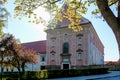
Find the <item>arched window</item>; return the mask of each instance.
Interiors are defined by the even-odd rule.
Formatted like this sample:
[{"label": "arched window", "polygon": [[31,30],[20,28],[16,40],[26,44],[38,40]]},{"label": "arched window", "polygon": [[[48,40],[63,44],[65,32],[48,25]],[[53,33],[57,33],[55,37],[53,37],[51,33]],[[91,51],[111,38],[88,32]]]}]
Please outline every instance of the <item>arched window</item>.
[{"label": "arched window", "polygon": [[63,46],[63,53],[69,53],[69,44],[68,43],[64,43]]}]

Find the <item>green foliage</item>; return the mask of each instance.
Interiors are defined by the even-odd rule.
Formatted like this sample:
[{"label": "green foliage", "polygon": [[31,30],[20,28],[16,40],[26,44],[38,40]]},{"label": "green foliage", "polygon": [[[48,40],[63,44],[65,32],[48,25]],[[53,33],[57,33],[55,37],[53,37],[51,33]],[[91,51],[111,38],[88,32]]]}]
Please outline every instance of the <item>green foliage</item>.
[{"label": "green foliage", "polygon": [[63,70],[48,70],[48,78],[57,78],[60,77],[58,78],[63,77],[69,77],[80,76],[87,75],[100,74],[107,73],[108,69],[109,68],[88,68],[84,69],[77,69]]},{"label": "green foliage", "polygon": [[0,35],[4,34],[3,33],[2,29],[3,29],[4,26],[5,28],[8,18],[9,14],[5,7],[4,8],[4,3],[6,3],[6,0],[0,0]]},{"label": "green foliage", "polygon": [[47,70],[42,70],[40,71],[28,71],[27,74],[27,78],[32,79],[30,78],[35,79],[39,79],[48,78],[48,74]]},{"label": "green foliage", "polygon": [[[76,0],[64,0],[66,1],[62,0],[45,0],[47,1],[41,0],[28,0],[30,1],[26,0],[16,0],[15,3],[16,4],[15,11],[15,17],[20,17],[25,16],[29,18],[33,18],[31,17],[34,16],[34,20],[32,21],[28,21],[31,22],[37,23],[42,22],[39,20],[43,18],[37,19],[36,16],[37,14],[34,13],[33,10],[40,6],[44,7],[49,13],[50,11],[50,15],[52,16],[51,18],[53,19],[54,18],[52,25],[54,28],[56,24],[60,21],[62,21],[63,17],[67,18],[71,23],[69,26],[69,28],[71,28],[75,30],[76,31],[82,30],[82,28],[80,25],[79,27],[81,15],[86,13],[87,9],[86,7],[87,1],[83,2],[79,2]],[[68,5],[68,9],[67,12],[64,12],[65,15],[62,15],[58,13],[62,10],[60,6],[59,8],[59,6],[64,4],[67,4]],[[76,18],[75,22],[74,20],[73,17],[74,18]],[[59,3],[61,2],[62,4]]]},{"label": "green foliage", "polygon": [[[29,22],[32,22],[37,24],[39,23],[43,23],[45,22],[43,18],[34,13],[34,10],[41,6],[42,7],[46,9],[46,11],[48,11],[50,13],[52,22],[53,22],[51,26],[53,28],[55,28],[57,23],[60,21],[62,21],[63,18],[67,18],[71,23],[69,26],[69,28],[73,29],[74,31],[78,31],[82,30],[82,26],[79,25],[81,21],[80,19],[83,14],[86,14],[87,10],[88,10],[90,5],[93,4],[96,6],[96,0],[15,0],[14,4],[16,5],[15,10],[14,8],[15,13],[14,17],[17,18],[22,19],[22,17],[26,17],[29,18]],[[107,0],[109,5],[110,6],[115,4],[116,6],[118,1],[119,0]],[[99,16],[98,14],[100,13],[99,9],[97,8],[93,11],[91,11],[91,13],[96,15]],[[63,9],[59,6],[67,4],[68,6],[67,10],[64,13],[64,9]],[[1,0],[5,3],[8,1],[6,0]],[[62,10],[64,15],[62,15],[60,13]],[[76,18],[76,20],[72,19],[75,18]],[[51,25],[51,20],[50,23]]]},{"label": "green foliage", "polygon": [[118,1],[119,0],[108,0],[108,2],[109,6],[114,5],[116,5]]},{"label": "green foliage", "polygon": [[0,39],[1,39],[0,42],[0,48],[1,52],[0,56],[1,60],[0,58],[0,63],[2,64],[1,66],[3,67],[10,68],[12,71],[14,67],[18,69],[19,72],[21,72],[21,67],[23,72],[24,72],[26,63],[30,63],[28,64],[32,63],[36,63],[38,62],[38,58],[36,52],[33,50],[29,49],[25,50],[24,48],[17,39],[15,39],[13,35],[7,34],[5,34],[1,36]]},{"label": "green foliage", "polygon": [[[87,69],[77,69],[63,70],[47,70],[33,71],[26,71],[24,76],[23,79],[28,79],[26,80],[31,79],[29,80],[33,79],[37,80],[51,78],[55,78],[70,77],[79,76],[88,75],[99,74],[103,74],[108,72],[108,68],[89,68]],[[4,75],[4,77],[8,78],[7,77],[11,78],[15,79],[13,78],[17,78],[18,74],[18,72],[5,72]]]},{"label": "green foliage", "polygon": [[[43,18],[40,17],[39,20],[36,16],[38,15],[36,14],[32,11],[40,6],[46,9],[46,11],[48,11],[50,13],[51,17],[50,26],[51,24],[50,28],[55,28],[57,23],[62,21],[63,18],[67,18],[71,23],[70,25],[69,23],[69,28],[72,29],[77,32],[78,31],[83,30],[82,26],[80,26],[80,24],[81,20],[80,20],[83,14],[87,14],[86,13],[90,5],[93,4],[96,6],[96,0],[83,0],[85,1],[79,0],[15,0],[16,7],[15,8],[15,17],[20,17],[25,16],[29,18],[32,18],[33,20],[34,21],[30,21],[28,22],[38,23],[36,24],[43,22],[44,22]],[[97,7],[94,11],[90,11],[92,12],[90,13],[98,16],[102,16],[97,14],[101,13],[100,12],[100,11]],[[116,4],[117,2],[117,0],[108,0],[108,4],[111,5]],[[61,6],[62,5],[66,5],[68,6],[67,10],[65,10],[59,6]],[[34,18],[32,17],[33,15],[34,17]],[[76,20],[73,19],[75,18]],[[62,11],[62,15],[61,13]],[[52,24],[51,22],[52,20]]]}]

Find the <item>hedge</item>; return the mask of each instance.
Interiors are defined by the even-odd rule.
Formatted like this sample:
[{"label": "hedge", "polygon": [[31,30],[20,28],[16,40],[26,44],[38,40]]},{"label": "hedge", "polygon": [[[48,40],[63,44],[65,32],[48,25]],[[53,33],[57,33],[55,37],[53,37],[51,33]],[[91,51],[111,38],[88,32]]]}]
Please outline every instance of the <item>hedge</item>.
[{"label": "hedge", "polygon": [[[87,75],[102,74],[107,73],[108,72],[108,68],[91,68],[87,69],[73,69],[59,70],[47,70],[33,71],[26,71],[24,76],[23,79],[25,80],[36,79],[34,80],[45,79],[56,78],[69,77],[80,76]],[[7,79],[8,76],[11,77],[9,76],[14,77],[12,76],[17,77],[18,76],[18,72],[6,72],[5,74],[4,72],[4,78],[5,76]]]},{"label": "hedge", "polygon": [[48,78],[56,78],[69,77],[79,76],[88,75],[101,74],[107,73],[108,72],[108,68],[97,68],[91,69],[93,68],[89,69],[77,69],[63,70],[48,70]]}]

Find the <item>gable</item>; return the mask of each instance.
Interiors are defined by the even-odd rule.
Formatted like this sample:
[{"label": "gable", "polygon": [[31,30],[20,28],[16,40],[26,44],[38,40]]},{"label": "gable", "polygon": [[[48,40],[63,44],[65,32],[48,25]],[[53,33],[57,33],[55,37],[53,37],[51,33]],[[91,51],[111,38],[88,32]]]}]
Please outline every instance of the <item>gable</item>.
[{"label": "gable", "polygon": [[[57,25],[56,23],[56,28],[59,28],[68,27],[71,22],[67,19],[68,18],[63,17],[62,21],[58,21]],[[81,20],[80,25],[89,23],[90,21],[84,17],[82,17],[81,19],[80,17],[80,22]],[[63,6],[64,10],[65,11],[62,12],[61,10],[60,13],[61,14],[64,16],[65,15],[63,13],[64,12],[65,13],[67,10],[68,7],[65,3]],[[51,26],[53,21],[55,20],[53,19],[52,21],[51,19],[51,23],[47,26],[50,27]],[[74,18],[73,18],[74,20],[76,19]],[[56,14],[56,16],[57,16],[57,15]]]}]

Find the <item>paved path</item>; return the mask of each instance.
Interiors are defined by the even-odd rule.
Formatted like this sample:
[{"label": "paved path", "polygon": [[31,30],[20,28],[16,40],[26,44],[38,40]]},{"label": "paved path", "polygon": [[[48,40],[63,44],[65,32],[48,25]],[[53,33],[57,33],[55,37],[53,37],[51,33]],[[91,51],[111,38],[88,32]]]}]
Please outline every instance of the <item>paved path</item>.
[{"label": "paved path", "polygon": [[[109,71],[109,73],[105,74],[94,75],[86,76],[81,76],[75,77],[63,78],[49,79],[50,80],[98,80],[96,79],[101,80],[104,78],[111,78],[115,77],[119,78],[118,80],[120,80],[120,76],[120,71]],[[105,79],[108,80],[110,79]]]}]

